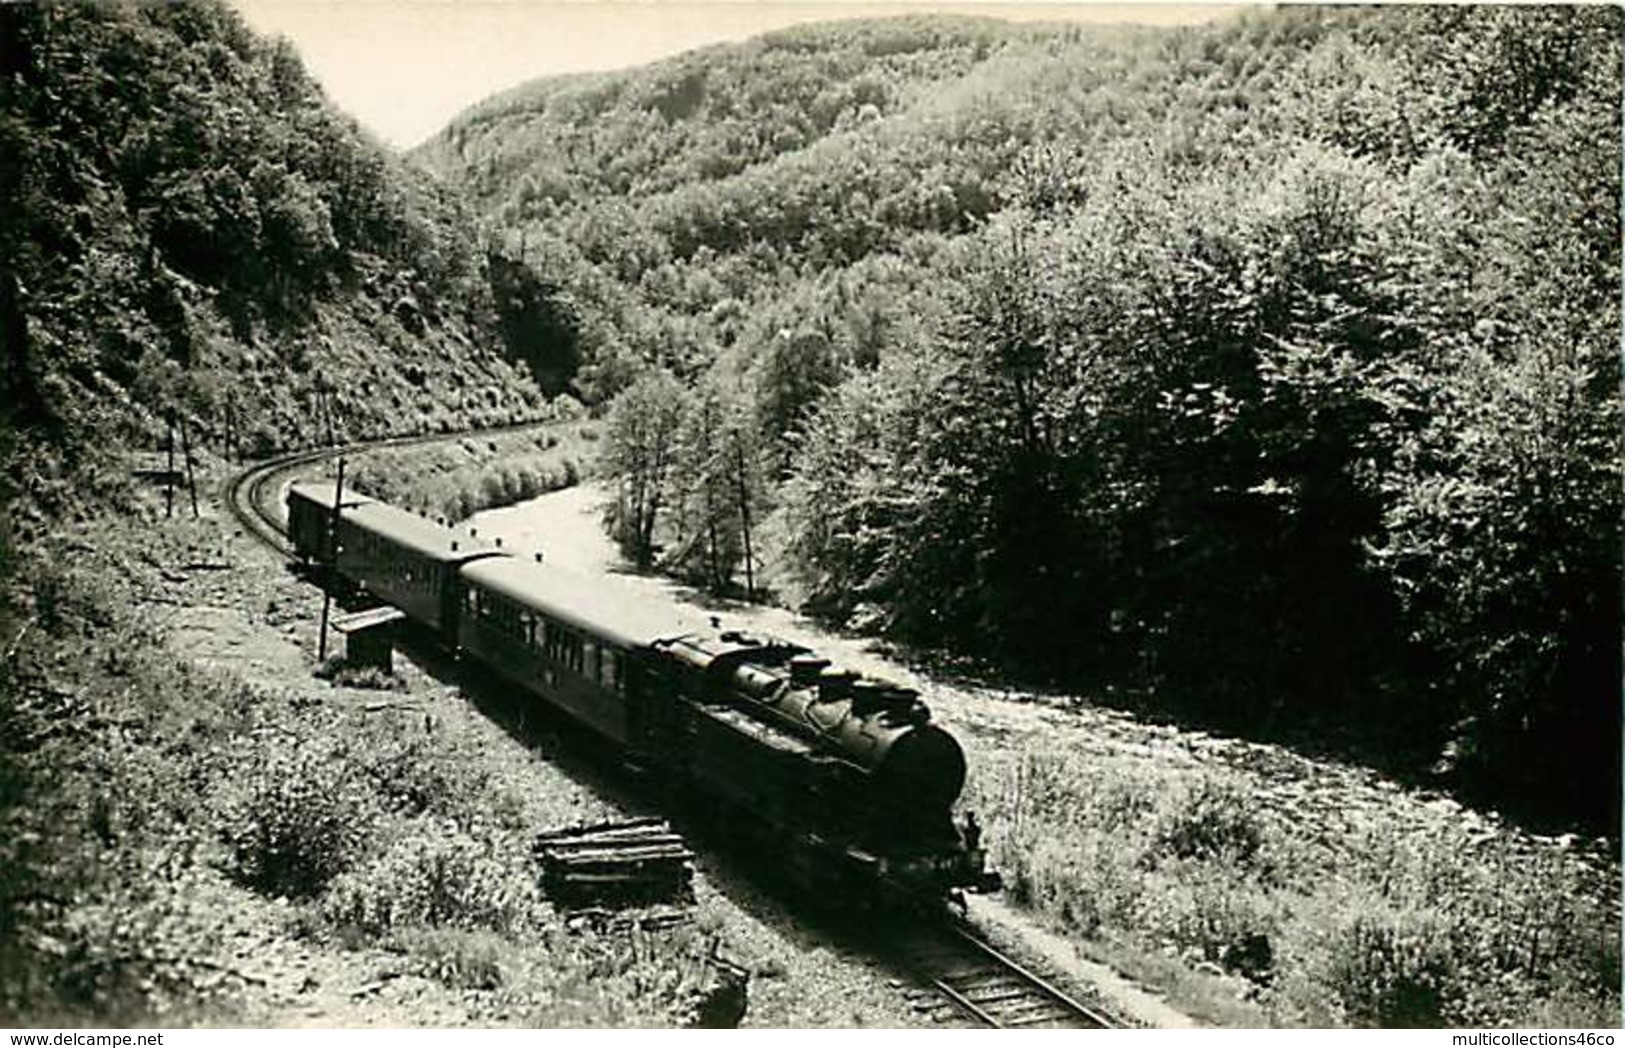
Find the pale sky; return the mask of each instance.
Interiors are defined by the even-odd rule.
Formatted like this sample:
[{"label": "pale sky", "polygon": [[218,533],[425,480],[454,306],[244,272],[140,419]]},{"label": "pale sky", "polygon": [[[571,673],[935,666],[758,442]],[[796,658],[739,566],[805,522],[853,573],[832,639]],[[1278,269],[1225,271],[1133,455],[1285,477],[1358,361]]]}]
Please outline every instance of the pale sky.
[{"label": "pale sky", "polygon": [[406,149],[434,134],[462,109],[496,92],[537,77],[557,73],[614,69],[637,65],[711,43],[740,40],[786,25],[846,18],[929,12],[987,15],[1013,20],[1055,20],[1173,25],[1207,21],[1239,10],[1237,5],[1062,3],[1058,2],[900,3],[884,0],[510,0],[231,0],[257,32],[290,37],[331,99],[389,144]]}]

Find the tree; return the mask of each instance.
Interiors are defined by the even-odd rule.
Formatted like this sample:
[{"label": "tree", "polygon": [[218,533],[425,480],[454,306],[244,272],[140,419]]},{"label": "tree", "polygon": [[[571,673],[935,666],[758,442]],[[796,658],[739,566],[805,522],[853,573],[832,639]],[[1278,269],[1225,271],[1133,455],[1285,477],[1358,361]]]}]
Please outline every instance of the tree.
[{"label": "tree", "polygon": [[607,507],[607,523],[616,542],[640,569],[651,568],[657,555],[656,530],[670,497],[671,473],[676,456],[678,434],[690,394],[668,372],[658,371],[638,378],[611,402],[601,464],[607,478],[615,485],[616,498]]},{"label": "tree", "polygon": [[795,330],[784,328],[772,335],[763,350],[756,367],[754,397],[757,431],[764,444],[764,457],[772,473],[782,474],[789,464],[792,437],[822,394],[839,379],[841,368],[830,340],[823,332],[806,328]]},{"label": "tree", "polygon": [[666,556],[666,565],[712,592],[726,592],[740,564],[746,568],[747,590],[754,590],[753,526],[760,487],[750,433],[743,410],[731,401],[715,377],[703,381],[691,400],[682,424],[673,476],[674,498],[672,508],[673,549]]}]

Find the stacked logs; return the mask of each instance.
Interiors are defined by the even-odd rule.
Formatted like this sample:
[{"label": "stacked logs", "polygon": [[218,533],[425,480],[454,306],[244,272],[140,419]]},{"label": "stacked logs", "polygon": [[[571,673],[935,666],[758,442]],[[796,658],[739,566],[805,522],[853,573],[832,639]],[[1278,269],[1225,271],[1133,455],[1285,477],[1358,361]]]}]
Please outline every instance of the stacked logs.
[{"label": "stacked logs", "polygon": [[649,817],[592,824],[543,833],[535,839],[535,849],[542,873],[542,886],[546,895],[563,908],[647,906],[651,904],[692,901],[692,852],[664,819]]}]

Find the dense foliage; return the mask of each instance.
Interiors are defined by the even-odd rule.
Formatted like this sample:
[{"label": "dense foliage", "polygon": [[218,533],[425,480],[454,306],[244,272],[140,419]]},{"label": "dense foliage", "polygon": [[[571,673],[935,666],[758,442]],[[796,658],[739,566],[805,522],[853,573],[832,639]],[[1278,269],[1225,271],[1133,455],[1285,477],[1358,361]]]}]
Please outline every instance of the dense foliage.
[{"label": "dense foliage", "polygon": [[[751,434],[750,495],[795,594],[818,611],[1043,674],[1138,684],[1200,716],[1270,732],[1311,725],[1402,761],[1605,822],[1618,797],[1620,465],[1618,324],[1620,23],[1613,9],[1285,10],[1180,32],[1107,31],[920,18],[799,28],[613,75],[540,81],[471,110],[420,155],[463,182],[522,250],[563,276],[577,311],[584,390],[616,401],[606,442],[623,495],[615,522],[641,559],[692,559],[695,519],[719,519],[713,443]],[[726,585],[741,560],[737,540],[707,541],[702,578]]]},{"label": "dense foliage", "polygon": [[159,446],[168,412],[189,424],[192,440],[224,452],[229,424],[236,448],[250,454],[310,439],[316,386],[330,386],[334,436],[456,426],[532,413],[542,394],[509,359],[525,362],[553,389],[568,380],[532,330],[515,340],[517,320],[545,313],[568,326],[568,313],[528,269],[491,257],[467,210],[451,193],[387,153],[329,106],[287,40],[261,41],[221,4],[6,4],[0,13],[0,167],[7,218],[0,226],[0,336],[4,343],[4,424],[18,454],[6,474],[20,479],[23,502],[49,513],[68,502],[66,478],[115,470],[106,453],[112,446]]}]

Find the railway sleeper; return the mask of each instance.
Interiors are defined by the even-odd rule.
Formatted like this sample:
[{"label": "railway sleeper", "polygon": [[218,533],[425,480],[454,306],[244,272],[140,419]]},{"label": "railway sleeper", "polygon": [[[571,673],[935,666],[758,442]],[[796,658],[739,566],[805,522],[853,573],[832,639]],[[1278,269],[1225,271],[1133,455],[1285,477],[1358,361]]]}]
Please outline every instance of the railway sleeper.
[{"label": "railway sleeper", "polygon": [[1012,987],[995,993],[984,995],[978,994],[960,989],[967,997],[979,1005],[995,1004],[1006,1001],[1029,1000],[1038,999],[1045,1003],[1051,1003],[1053,999],[1048,995],[1029,987]]},{"label": "railway sleeper", "polygon": [[1050,1015],[1059,1018],[1076,1018],[1076,1013],[1055,1001],[1047,998],[1042,1000],[1030,1000],[1024,1003],[1013,1004],[995,1012],[1001,1020],[1010,1022],[1039,1021],[1040,1016]]},{"label": "railway sleeper", "polygon": [[1003,982],[1013,985],[1031,985],[1012,972],[980,967],[980,968],[943,971],[936,973],[936,977],[953,982],[962,988],[983,986]]}]

